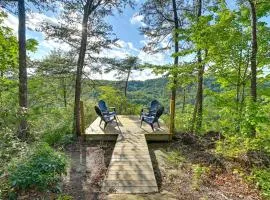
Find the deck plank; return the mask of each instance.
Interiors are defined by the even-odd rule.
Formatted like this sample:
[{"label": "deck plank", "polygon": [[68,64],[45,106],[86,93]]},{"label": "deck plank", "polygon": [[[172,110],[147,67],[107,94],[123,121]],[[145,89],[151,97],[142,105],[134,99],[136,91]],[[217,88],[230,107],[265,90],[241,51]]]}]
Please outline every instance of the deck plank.
[{"label": "deck plank", "polygon": [[137,124],[132,120],[128,118],[121,119],[122,125],[121,130],[123,134],[119,134],[117,139],[108,170],[102,186],[102,191],[106,192],[123,193],[149,193],[158,192],[158,189],[149,152],[146,140],[144,134],[133,130],[138,130]]}]

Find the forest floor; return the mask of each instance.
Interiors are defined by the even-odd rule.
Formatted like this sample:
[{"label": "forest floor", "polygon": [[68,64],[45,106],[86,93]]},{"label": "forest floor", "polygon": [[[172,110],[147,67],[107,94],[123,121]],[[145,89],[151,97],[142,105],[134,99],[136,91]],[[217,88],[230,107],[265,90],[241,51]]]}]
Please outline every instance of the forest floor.
[{"label": "forest floor", "polygon": [[190,134],[180,134],[172,143],[149,143],[149,148],[155,173],[159,188],[160,193],[135,195],[127,194],[107,194],[101,192],[101,184],[104,177],[111,158],[114,143],[77,143],[70,146],[65,150],[70,159],[70,164],[68,173],[63,182],[63,193],[76,199],[85,200],[107,199],[110,200],[168,200],[178,199],[189,200],[226,200],[230,199],[235,200],[241,199],[248,200],[258,200],[262,199],[259,194],[259,191],[245,181],[241,173],[236,173],[236,169],[241,169],[241,165],[237,162],[232,160],[227,160],[217,156],[214,152],[213,140],[217,136],[214,134],[210,134],[206,137],[201,139]]}]

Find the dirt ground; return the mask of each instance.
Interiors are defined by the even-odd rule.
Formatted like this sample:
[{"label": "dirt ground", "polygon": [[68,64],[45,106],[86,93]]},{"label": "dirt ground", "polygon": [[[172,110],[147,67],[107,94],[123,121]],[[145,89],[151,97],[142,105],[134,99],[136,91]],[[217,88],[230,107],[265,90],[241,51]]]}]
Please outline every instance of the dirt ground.
[{"label": "dirt ground", "polygon": [[[149,146],[156,177],[160,191],[164,191],[175,194],[176,198],[174,199],[185,200],[229,200],[257,200],[261,199],[258,191],[245,182],[243,178],[238,174],[231,172],[231,169],[225,169],[226,163],[205,150],[199,149],[189,144],[185,146],[182,142],[176,141],[174,143],[168,144],[150,144]],[[204,171],[199,171],[200,169],[204,169]],[[196,173],[196,166],[198,172]]]},{"label": "dirt ground", "polygon": [[106,173],[106,170],[109,164],[113,149],[115,143],[111,142],[88,142],[86,143],[78,143],[70,146],[66,149],[66,153],[70,159],[70,163],[67,174],[64,178],[63,183],[63,189],[62,193],[69,196],[73,197],[73,199],[80,200],[104,199],[105,194],[103,194],[100,192],[102,181]]},{"label": "dirt ground", "polygon": [[77,200],[107,200],[172,200],[176,199],[181,200],[247,200],[260,200],[261,198],[258,191],[244,180],[239,173],[233,173],[233,170],[236,165],[216,156],[211,152],[213,147],[209,142],[204,143],[189,135],[184,135],[179,137],[170,143],[149,143],[149,148],[155,173],[159,188],[160,193],[150,194],[133,195],[115,194],[105,194],[100,191],[102,181],[104,177],[111,158],[114,143],[102,142],[104,143],[93,143],[75,144],[67,148],[66,151],[70,158],[70,165],[68,173],[63,182],[63,194],[67,195]]}]

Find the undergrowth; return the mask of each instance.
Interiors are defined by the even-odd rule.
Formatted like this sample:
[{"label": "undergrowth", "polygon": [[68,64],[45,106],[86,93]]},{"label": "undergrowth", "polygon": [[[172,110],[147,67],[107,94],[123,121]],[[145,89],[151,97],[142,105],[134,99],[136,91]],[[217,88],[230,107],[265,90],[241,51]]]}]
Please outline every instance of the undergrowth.
[{"label": "undergrowth", "polygon": [[20,191],[26,191],[31,189],[35,189],[39,191],[50,190],[56,191],[60,191],[59,183],[61,179],[61,175],[66,172],[67,163],[67,159],[65,155],[52,149],[48,144],[44,143],[39,143],[34,146],[29,155],[25,155],[25,156],[19,159],[14,159],[8,167],[7,174],[7,178],[10,189],[8,192],[9,197],[15,196]]},{"label": "undergrowth", "polygon": [[268,169],[264,169],[254,168],[252,171],[251,176],[249,177],[256,185],[262,192],[261,192],[265,199],[270,199],[270,170]]}]

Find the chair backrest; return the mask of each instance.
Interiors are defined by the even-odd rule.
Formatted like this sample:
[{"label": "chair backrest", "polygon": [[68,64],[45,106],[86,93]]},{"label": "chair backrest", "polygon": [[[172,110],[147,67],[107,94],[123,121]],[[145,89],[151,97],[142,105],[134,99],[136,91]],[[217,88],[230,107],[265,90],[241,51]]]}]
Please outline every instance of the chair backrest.
[{"label": "chair backrest", "polygon": [[94,108],[96,112],[99,117],[103,118],[102,112],[101,111],[99,107],[97,106],[94,107]]},{"label": "chair backrest", "polygon": [[152,102],[151,100],[150,106],[150,110],[153,111],[157,111],[159,106],[160,106],[160,104],[157,100],[153,100]]},{"label": "chair backrest", "polygon": [[159,107],[156,113],[154,121],[156,122],[160,117],[163,113],[164,111],[164,106],[160,106],[162,107]]},{"label": "chair backrest", "polygon": [[102,113],[103,112],[107,112],[108,110],[107,106],[104,100],[99,100],[98,105],[98,106]]}]

